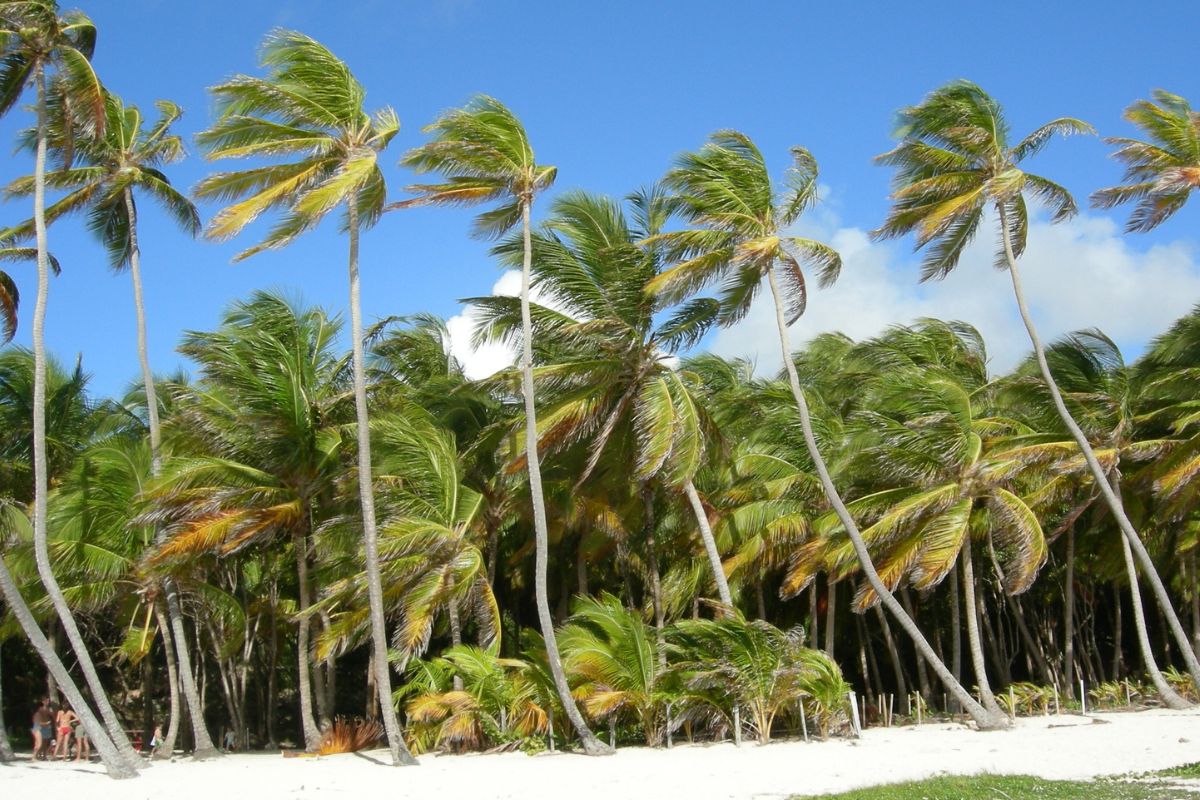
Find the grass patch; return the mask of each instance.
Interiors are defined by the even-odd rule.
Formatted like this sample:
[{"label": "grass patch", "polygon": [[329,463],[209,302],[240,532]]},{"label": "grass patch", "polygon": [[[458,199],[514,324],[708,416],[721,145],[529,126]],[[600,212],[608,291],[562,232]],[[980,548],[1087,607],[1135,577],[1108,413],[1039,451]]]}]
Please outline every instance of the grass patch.
[{"label": "grass patch", "polygon": [[[985,775],[966,777],[941,777],[920,781],[872,787],[834,795],[825,795],[807,800],[1175,800],[1181,796],[1179,788],[1154,781],[1125,782],[1117,781],[1054,781],[1028,776],[1006,776]],[[1200,765],[1193,764],[1178,770],[1192,770],[1191,774],[1169,771],[1157,774],[1173,777],[1200,775]],[[806,800],[798,796],[794,800]]]},{"label": "grass patch", "polygon": [[1200,778],[1200,761],[1151,773],[1157,776],[1175,778]]}]

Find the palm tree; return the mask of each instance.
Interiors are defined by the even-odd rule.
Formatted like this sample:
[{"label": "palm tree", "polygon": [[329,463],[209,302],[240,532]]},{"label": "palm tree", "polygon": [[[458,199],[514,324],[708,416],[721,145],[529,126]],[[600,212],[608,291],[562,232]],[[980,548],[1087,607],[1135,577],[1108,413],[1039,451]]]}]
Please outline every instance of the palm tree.
[{"label": "palm tree", "polygon": [[343,363],[332,350],[339,325],[320,310],[298,308],[277,295],[257,293],[248,301],[233,304],[214,333],[188,333],[180,350],[200,366],[201,381],[179,390],[168,436],[177,439],[174,458],[167,464],[162,478],[146,493],[152,505],[145,521],[165,524],[169,536],[154,558],[163,564],[207,553],[228,554],[275,537],[291,543],[296,564],[299,596],[298,649],[301,720],[307,746],[315,748],[321,739],[312,714],[308,608],[311,603],[309,565],[315,514],[328,502],[343,467],[342,407],[347,389]]},{"label": "palm tree", "polygon": [[535,195],[553,184],[557,168],[538,164],[522,123],[509,109],[492,97],[479,96],[463,108],[447,112],[427,128],[433,140],[407,153],[401,163],[422,174],[432,172],[446,176],[446,183],[408,187],[419,196],[396,207],[416,205],[473,205],[495,201],[501,205],[477,216],[474,233],[481,236],[499,236],[521,223],[523,239],[521,304],[522,320],[522,388],[525,410],[525,445],[535,532],[535,591],[539,620],[555,685],[564,709],[589,756],[613,752],[592,734],[571,696],[557,646],[547,595],[548,533],[538,450],[532,351],[532,325],[529,299],[532,253],[531,211]]},{"label": "palm tree", "polygon": [[[15,282],[7,272],[0,270],[0,344],[7,344],[15,335],[18,322],[18,312],[20,297],[18,288]],[[0,261],[11,262],[25,262],[38,260],[36,248],[20,247],[0,247]],[[58,276],[60,269],[57,260],[48,254],[47,258],[54,274]]]},{"label": "palm tree", "polygon": [[[112,268],[119,272],[128,268],[132,279],[138,337],[138,354],[142,372],[154,477],[159,476],[162,467],[160,409],[149,359],[134,189],[156,200],[185,232],[194,236],[201,228],[195,205],[173,188],[161,168],[184,158],[182,139],[169,130],[182,114],[181,108],[167,101],[156,103],[160,117],[150,129],[143,128],[141,115],[136,106],[125,106],[119,97],[107,92],[105,100],[106,123],[101,137],[80,143],[70,141],[71,130],[60,107],[49,119],[50,145],[64,160],[62,167],[45,176],[49,187],[69,190],[67,195],[45,210],[47,224],[73,212],[88,211],[88,225],[108,251]],[[181,669],[182,685],[189,709],[196,746],[194,757],[203,758],[219,755],[205,727],[175,588],[168,575],[164,582],[168,613]],[[35,190],[32,176],[14,180],[4,191],[7,197],[26,197]],[[18,239],[33,235],[34,222],[30,220],[7,232]],[[73,154],[74,163],[66,164],[66,154]]]},{"label": "palm tree", "polygon": [[671,257],[681,261],[646,285],[648,291],[664,294],[670,300],[680,299],[713,281],[723,278],[720,319],[723,324],[733,323],[745,316],[765,276],[771,290],[784,366],[801,421],[805,443],[830,504],[849,536],[865,576],[948,688],[982,728],[1007,726],[1007,720],[982,708],[943,665],[919,629],[880,579],[859,531],[833,483],[814,436],[808,405],[790,349],[786,329],[800,317],[807,303],[807,285],[802,263],[816,268],[821,286],[835,282],[841,267],[841,258],[833,249],[816,240],[788,235],[787,231],[817,199],[818,164],[806,148],[792,148],[793,165],[786,175],[784,192],[778,197],[761,153],[748,137],[736,131],[719,131],[700,151],[683,155],[665,180],[677,193],[681,215],[701,228],[658,235]]},{"label": "palm tree", "polygon": [[953,271],[990,208],[996,210],[1002,247],[996,262],[1008,269],[1018,308],[1034,350],[1034,354],[1056,410],[1081,451],[1096,484],[1138,559],[1195,681],[1200,685],[1200,664],[1175,613],[1164,584],[1086,436],[1069,411],[1054,378],[1024,296],[1017,261],[1026,244],[1028,221],[1025,193],[1050,207],[1053,223],[1068,219],[1076,213],[1076,204],[1065,188],[1043,177],[1023,171],[1018,164],[1041,150],[1054,135],[1091,133],[1091,126],[1072,118],[1059,118],[1043,125],[1014,145],[1009,144],[1009,130],[1000,105],[978,86],[965,80],[939,88],[917,105],[900,111],[900,145],[876,159],[881,163],[897,167],[893,195],[894,204],[884,224],[873,234],[878,238],[896,238],[915,231],[917,249],[929,246],[922,267],[922,280],[941,278]]},{"label": "palm tree", "polygon": [[[1095,448],[1096,456],[1107,470],[1113,490],[1121,497],[1119,480],[1128,464],[1158,460],[1177,444],[1169,439],[1152,437],[1136,417],[1147,407],[1147,377],[1152,372],[1127,366],[1117,345],[1100,330],[1077,331],[1051,344],[1045,354],[1069,408]],[[1046,417],[1033,424],[1040,433],[1011,439],[1009,454],[1029,465],[1051,462],[1062,476],[1046,481],[1032,496],[1040,504],[1050,504],[1066,491],[1071,491],[1080,478],[1091,478],[1076,446],[1055,415],[1046,414],[1048,392],[1031,358],[1005,383],[1004,402],[1023,411],[1026,418]],[[1123,563],[1130,586],[1135,629],[1146,670],[1157,692],[1168,707],[1185,708],[1191,705],[1172,689],[1159,669],[1150,646],[1131,548],[1122,534]],[[1066,683],[1070,686],[1072,665],[1067,661]],[[1097,493],[1087,487],[1087,503]],[[1069,643],[1074,636],[1068,627],[1065,639]]]},{"label": "palm tree", "polygon": [[[75,111],[63,117],[70,125],[69,137],[85,140],[102,134],[105,122],[103,90],[90,64],[97,34],[91,20],[76,10],[60,14],[56,0],[0,1],[0,88],[0,116],[11,110],[31,82],[35,89],[36,134],[34,188],[34,221],[38,275],[38,287],[32,326],[32,340],[35,362],[33,403],[34,543],[39,575],[63,624],[109,734],[132,769],[141,764],[108,700],[79,630],[57,584],[48,557],[46,539],[46,516],[48,485],[46,467],[45,349],[44,328],[50,269],[45,216],[46,165],[50,134],[48,111],[53,103],[68,103]],[[47,82],[54,82],[52,93]]]},{"label": "palm tree", "polygon": [[[644,494],[653,480],[683,491],[694,515],[722,606],[730,608],[733,602],[711,526],[694,480],[704,461],[706,436],[712,427],[693,394],[689,375],[671,367],[675,352],[696,343],[714,322],[718,303],[710,299],[693,300],[659,320],[663,307],[643,289],[662,267],[660,255],[654,248],[639,249],[636,243],[659,232],[666,213],[662,193],[652,190],[631,196],[632,223],[615,200],[575,191],[556,199],[544,228],[532,237],[532,283],[561,310],[535,303],[530,304],[535,342],[553,343],[533,374],[547,398],[538,431],[541,452],[554,452],[582,444],[587,452],[574,484],[579,488],[600,469],[622,484],[631,460]],[[520,304],[516,298],[493,296],[467,299],[479,309],[479,334],[510,343],[521,338]],[[524,256],[521,243],[510,240],[496,249],[506,266]],[[656,616],[662,617],[657,568],[650,569]],[[652,531],[647,532],[648,559],[657,562]]]},{"label": "palm tree", "polygon": [[1136,204],[1126,226],[1128,232],[1148,232],[1176,213],[1185,203],[1192,192],[1200,190],[1200,112],[1193,111],[1184,98],[1159,89],[1153,92],[1153,100],[1139,100],[1126,109],[1124,118],[1142,130],[1149,141],[1120,137],[1105,138],[1106,143],[1119,145],[1113,156],[1127,166],[1122,185],[1097,191],[1090,197],[1095,207],[1107,209],[1129,202]]},{"label": "palm tree", "polygon": [[222,200],[245,199],[224,208],[209,224],[205,235],[216,240],[230,239],[266,210],[284,207],[283,217],[262,242],[235,257],[237,261],[266,249],[285,247],[337,208],[345,206],[344,227],[348,234],[351,331],[358,446],[359,487],[371,614],[376,679],[393,765],[416,764],[403,742],[396,713],[390,702],[391,680],[387,665],[387,636],[379,571],[359,288],[359,238],[362,229],[374,226],[384,209],[387,188],[377,159],[400,128],[395,112],[387,107],[370,116],[363,108],[365,91],[346,65],[317,41],[295,31],[275,30],[265,39],[259,59],[270,75],[266,78],[239,75],[213,88],[220,116],[214,125],[196,137],[209,159],[267,156],[291,157],[286,163],[208,176],[195,190],[199,197]]}]

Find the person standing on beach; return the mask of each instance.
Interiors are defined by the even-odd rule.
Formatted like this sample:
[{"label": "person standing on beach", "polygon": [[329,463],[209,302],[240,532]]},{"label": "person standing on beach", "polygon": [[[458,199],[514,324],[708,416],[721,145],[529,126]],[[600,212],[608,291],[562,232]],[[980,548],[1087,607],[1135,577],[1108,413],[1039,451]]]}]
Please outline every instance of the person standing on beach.
[{"label": "person standing on beach", "polygon": [[56,716],[55,722],[57,735],[54,758],[66,761],[70,759],[70,747],[71,737],[74,730],[74,724],[78,721],[78,717],[69,705],[64,704]]},{"label": "person standing on beach", "polygon": [[75,736],[76,744],[76,754],[75,761],[90,761],[91,750],[90,749],[90,740],[85,729],[81,724],[77,714],[73,724],[73,732]]},{"label": "person standing on beach", "polygon": [[50,698],[43,698],[32,716],[33,750],[33,758],[44,760],[48,755],[48,751],[53,735],[53,728],[54,716],[50,706]]}]

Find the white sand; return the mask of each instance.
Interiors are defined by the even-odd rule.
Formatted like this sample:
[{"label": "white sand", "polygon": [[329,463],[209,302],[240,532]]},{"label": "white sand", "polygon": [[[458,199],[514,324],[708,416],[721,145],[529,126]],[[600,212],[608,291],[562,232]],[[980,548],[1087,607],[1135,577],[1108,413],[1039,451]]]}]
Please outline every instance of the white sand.
[{"label": "white sand", "polygon": [[0,798],[78,797],[90,800],[192,800],[269,800],[273,798],[353,798],[367,800],[406,798],[538,800],[640,798],[660,800],[763,799],[834,791],[943,774],[1018,773],[1065,779],[1157,770],[1200,760],[1200,712],[1156,711],[1022,719],[1012,730],[982,734],[958,725],[936,724],[889,729],[871,728],[860,741],[782,742],[763,747],[751,743],[683,746],[668,750],[623,747],[615,756],[594,759],[576,755],[546,754],[533,757],[518,753],[492,755],[422,756],[419,768],[390,769],[357,754],[299,760],[264,754],[236,755],[205,763],[157,763],[133,781],[113,781],[103,776],[101,768],[27,762],[0,768]]}]

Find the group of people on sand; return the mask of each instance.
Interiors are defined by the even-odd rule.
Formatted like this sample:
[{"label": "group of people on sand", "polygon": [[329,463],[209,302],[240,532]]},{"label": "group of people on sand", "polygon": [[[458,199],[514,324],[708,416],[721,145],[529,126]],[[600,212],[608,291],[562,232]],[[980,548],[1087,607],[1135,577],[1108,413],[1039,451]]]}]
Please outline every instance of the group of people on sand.
[{"label": "group of people on sand", "polygon": [[67,703],[60,706],[52,704],[49,698],[43,698],[32,716],[33,752],[34,759],[45,760],[60,759],[64,761],[70,760],[74,749],[74,761],[89,761],[91,754],[90,741],[85,730],[80,724],[80,718]]}]

